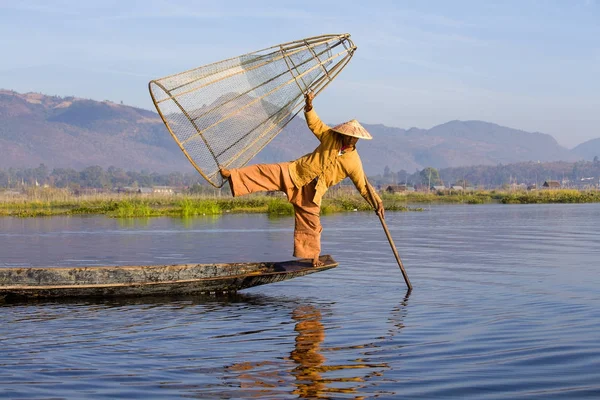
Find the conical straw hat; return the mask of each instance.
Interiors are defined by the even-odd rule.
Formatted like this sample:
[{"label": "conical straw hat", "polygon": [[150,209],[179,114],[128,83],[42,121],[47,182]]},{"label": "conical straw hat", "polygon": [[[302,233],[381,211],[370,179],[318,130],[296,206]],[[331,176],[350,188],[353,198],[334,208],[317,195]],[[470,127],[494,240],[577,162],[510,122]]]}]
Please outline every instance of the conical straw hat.
[{"label": "conical straw hat", "polygon": [[343,123],[331,128],[334,131],[347,136],[355,137],[360,139],[371,140],[372,138],[371,134],[355,119],[354,119],[347,122]]}]

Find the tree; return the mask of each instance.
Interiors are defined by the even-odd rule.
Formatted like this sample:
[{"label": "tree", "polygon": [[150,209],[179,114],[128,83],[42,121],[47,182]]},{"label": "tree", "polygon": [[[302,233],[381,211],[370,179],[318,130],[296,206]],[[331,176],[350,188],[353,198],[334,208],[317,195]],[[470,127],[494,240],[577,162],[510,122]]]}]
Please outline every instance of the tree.
[{"label": "tree", "polygon": [[429,187],[440,184],[442,182],[441,181],[438,170],[434,168],[430,167],[425,167],[419,174],[421,183],[428,186]]},{"label": "tree", "polygon": [[72,184],[79,183],[80,179],[80,174],[76,170],[69,168],[68,169],[62,168],[55,168],[51,174],[51,178],[55,187],[63,188],[71,186]]},{"label": "tree", "polygon": [[131,182],[130,178],[127,174],[122,168],[118,168],[111,165],[107,170],[107,176],[111,183],[112,187],[118,187],[129,186]]},{"label": "tree", "polygon": [[0,187],[4,187],[8,188],[9,187],[10,177],[8,173],[2,170],[0,170]]},{"label": "tree", "polygon": [[402,169],[401,170],[397,172],[396,176],[395,181],[396,182],[400,184],[407,184],[408,182],[408,174],[406,170]]},{"label": "tree", "polygon": [[49,175],[49,171],[47,167],[43,164],[44,163],[40,164],[38,168],[37,168],[33,171],[34,179],[40,184],[46,183],[48,179]]},{"label": "tree", "polygon": [[82,186],[93,188],[105,188],[111,186],[102,167],[96,165],[96,166],[87,167],[87,168],[80,172],[80,177]]},{"label": "tree", "polygon": [[178,172],[173,172],[168,175],[168,180],[167,182],[169,186],[173,186],[177,187],[180,186],[184,186],[184,178],[182,173]]},{"label": "tree", "polygon": [[383,175],[384,179],[389,179],[391,174],[391,170],[390,170],[389,166],[386,165],[384,169],[384,171]]}]

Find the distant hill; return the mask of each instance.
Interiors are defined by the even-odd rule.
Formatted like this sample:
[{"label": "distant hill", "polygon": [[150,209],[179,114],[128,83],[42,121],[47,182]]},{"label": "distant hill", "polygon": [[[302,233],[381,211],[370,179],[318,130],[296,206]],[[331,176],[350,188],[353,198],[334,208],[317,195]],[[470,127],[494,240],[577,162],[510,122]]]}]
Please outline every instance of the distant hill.
[{"label": "distant hill", "polygon": [[598,139],[593,139],[585,142],[572,149],[572,152],[587,161],[592,161],[596,157],[600,157],[600,138],[596,138]]},{"label": "distant hill", "polygon": [[170,136],[157,113],[141,109],[108,102],[100,102],[70,97],[65,98],[48,96],[33,93],[21,94],[15,92],[0,90],[0,167],[27,167],[44,163],[50,168],[61,167],[79,169],[90,165],[111,166],[138,170],[145,169],[159,171],[182,171],[193,169]]},{"label": "distant hill", "polygon": [[[23,94],[7,90],[0,90],[0,168],[36,166],[43,162],[50,168],[62,167],[79,169],[92,165],[107,167],[111,165],[129,170],[147,170],[159,172],[177,171],[188,172],[193,170],[155,112],[106,101],[102,102],[70,97],[64,98],[33,93]],[[360,141],[358,146],[367,174],[379,174],[387,166],[393,171],[405,170],[410,173],[428,166],[440,168],[474,165],[493,165],[529,161],[574,161],[586,156],[575,150],[571,151],[561,146],[549,134],[531,133],[481,121],[452,121],[427,130],[415,128],[406,129],[364,124],[374,137],[373,141]],[[292,160],[313,150],[318,143],[301,118],[295,118],[252,162],[274,162]]]}]

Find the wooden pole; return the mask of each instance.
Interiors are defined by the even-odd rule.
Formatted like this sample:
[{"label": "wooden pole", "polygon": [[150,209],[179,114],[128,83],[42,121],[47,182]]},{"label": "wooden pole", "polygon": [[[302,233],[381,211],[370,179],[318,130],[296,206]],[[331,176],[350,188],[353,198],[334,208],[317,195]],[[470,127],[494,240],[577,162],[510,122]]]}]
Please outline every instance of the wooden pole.
[{"label": "wooden pole", "polygon": [[[401,271],[409,292],[412,290],[412,286],[408,276],[402,262],[397,250],[390,233],[386,223],[383,217],[378,213],[377,213],[388,240],[393,252],[399,267]],[[367,180],[367,186],[374,205],[376,203],[376,199],[373,193],[373,189]]]}]

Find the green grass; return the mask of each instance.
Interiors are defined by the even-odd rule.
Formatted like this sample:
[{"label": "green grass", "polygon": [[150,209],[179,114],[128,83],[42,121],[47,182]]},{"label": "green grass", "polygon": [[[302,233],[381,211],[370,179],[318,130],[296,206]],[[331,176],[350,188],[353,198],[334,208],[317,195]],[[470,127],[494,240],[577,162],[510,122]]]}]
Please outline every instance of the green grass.
[{"label": "green grass", "polygon": [[217,202],[211,199],[184,198],[186,199],[181,200],[179,204],[180,209],[178,214],[183,217],[189,217],[203,215],[214,215],[221,214],[222,211]]},{"label": "green grass", "polygon": [[127,218],[148,217],[160,214],[153,209],[146,200],[128,199],[117,203],[115,209],[106,213],[107,216],[118,218]]},{"label": "green grass", "polygon": [[277,216],[294,215],[294,208],[292,204],[288,202],[286,198],[276,198],[269,201],[267,205],[267,212],[269,216]]},{"label": "green grass", "polygon": [[[293,215],[293,207],[285,197],[269,196],[257,194],[237,198],[194,195],[152,195],[146,196],[126,194],[102,194],[82,196],[75,196],[62,189],[44,189],[38,188],[19,195],[3,196],[0,190],[0,216],[35,217],[61,215],[103,215],[114,218],[130,218],[168,216],[185,218],[199,216],[218,216],[224,213],[265,213],[271,216],[280,216]],[[576,203],[600,202],[600,191],[583,191],[563,189],[526,192],[481,191],[469,193],[425,193],[381,194],[386,211],[419,211],[423,208],[408,207],[409,204],[432,203],[479,204],[495,202],[507,204]],[[360,195],[338,194],[329,192],[323,199],[321,209],[322,214],[357,211],[372,211],[371,207]]]},{"label": "green grass", "polygon": [[385,193],[381,196],[385,203],[389,202],[420,203],[436,203],[477,204],[481,204],[493,202],[494,200],[492,192],[484,191],[478,191],[476,192],[470,192],[466,193],[462,192],[408,192],[397,194],[391,194]]},{"label": "green grass", "polygon": [[504,197],[501,201],[505,204],[531,204],[554,203],[589,203],[600,202],[600,191],[583,191],[564,189],[558,190],[542,190],[530,192],[520,192],[512,193]]}]

